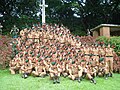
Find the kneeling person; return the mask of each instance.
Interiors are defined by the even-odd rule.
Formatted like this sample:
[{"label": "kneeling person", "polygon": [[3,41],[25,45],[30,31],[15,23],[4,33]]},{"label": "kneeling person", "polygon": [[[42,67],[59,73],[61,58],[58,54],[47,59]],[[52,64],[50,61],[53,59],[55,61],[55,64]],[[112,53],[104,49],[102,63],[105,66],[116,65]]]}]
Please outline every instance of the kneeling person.
[{"label": "kneeling person", "polygon": [[34,71],[31,73],[35,76],[45,77],[46,73],[45,66],[43,62],[39,60],[36,64],[35,67],[35,71]]},{"label": "kneeling person", "polygon": [[56,64],[56,62],[52,62],[49,69],[50,74],[50,78],[53,79],[53,84],[58,83],[60,83],[59,79],[60,75],[60,72]]},{"label": "kneeling person", "polygon": [[14,60],[10,61],[10,65],[9,63],[10,69],[9,69],[11,72],[11,74],[16,74],[16,72],[20,70],[20,64],[19,60],[15,61],[16,60]]},{"label": "kneeling person", "polygon": [[75,61],[73,61],[70,69],[69,68],[69,73],[70,75],[68,77],[73,80],[76,80],[77,79],[80,84],[80,82],[83,70],[83,68],[79,65],[75,64]]},{"label": "kneeling person", "polygon": [[32,64],[29,63],[29,60],[26,60],[23,66],[21,68],[22,76],[25,80],[27,78],[30,73],[31,75],[32,69]]}]

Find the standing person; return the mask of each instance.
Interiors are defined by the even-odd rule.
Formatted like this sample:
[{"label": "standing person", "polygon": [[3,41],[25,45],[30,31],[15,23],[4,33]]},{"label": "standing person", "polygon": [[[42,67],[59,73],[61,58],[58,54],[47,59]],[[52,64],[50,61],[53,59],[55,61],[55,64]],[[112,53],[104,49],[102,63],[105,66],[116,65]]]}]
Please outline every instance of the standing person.
[{"label": "standing person", "polygon": [[114,52],[112,48],[110,47],[110,43],[106,49],[106,55],[105,53],[106,59],[106,63],[108,64],[109,68],[109,74],[112,78],[113,70],[113,52]]},{"label": "standing person", "polygon": [[11,29],[10,34],[12,34],[12,38],[17,38],[19,36],[17,35],[19,32],[19,30],[16,26],[15,24],[14,27]]}]

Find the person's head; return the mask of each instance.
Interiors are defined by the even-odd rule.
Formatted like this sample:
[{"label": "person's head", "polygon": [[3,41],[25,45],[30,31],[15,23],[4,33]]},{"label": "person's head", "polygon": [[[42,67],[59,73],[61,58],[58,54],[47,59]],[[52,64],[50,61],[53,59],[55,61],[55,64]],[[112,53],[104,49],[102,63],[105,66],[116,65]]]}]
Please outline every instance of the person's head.
[{"label": "person's head", "polygon": [[110,44],[108,44],[108,48],[110,48]]}]

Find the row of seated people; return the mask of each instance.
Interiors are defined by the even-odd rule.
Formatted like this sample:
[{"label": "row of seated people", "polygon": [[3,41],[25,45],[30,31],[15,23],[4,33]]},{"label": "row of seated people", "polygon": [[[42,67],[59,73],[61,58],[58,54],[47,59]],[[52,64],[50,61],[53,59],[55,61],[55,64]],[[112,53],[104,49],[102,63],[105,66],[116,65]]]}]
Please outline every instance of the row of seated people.
[{"label": "row of seated people", "polygon": [[[90,80],[92,80],[93,83],[97,83],[96,82],[93,78],[97,75],[101,75],[99,76],[105,75],[105,76],[107,80],[108,75],[112,76],[113,72],[113,57],[115,53],[112,48],[111,49],[109,44],[108,47],[102,46],[103,47],[94,45],[89,46],[87,45],[83,45],[79,48],[72,47],[71,45],[62,45],[61,43],[59,47],[59,42],[58,42],[53,45],[49,46],[51,45],[44,44],[47,46],[42,46],[39,44],[36,45],[38,46],[34,46],[34,44],[28,48],[29,47],[24,48],[20,48],[22,49],[21,52],[16,55],[10,63],[10,70],[12,74],[15,74],[16,70],[25,75],[24,77],[28,75],[26,71],[24,70],[31,71],[28,73],[37,76],[42,76],[42,77],[47,74],[48,74],[54,79],[54,83],[58,81],[52,77],[55,75],[51,76],[51,71],[53,70],[49,69],[53,66],[52,64],[54,63],[56,68],[58,69],[56,70],[60,70],[59,76],[62,75],[67,76],[73,80],[75,80],[78,76],[74,77],[71,74],[71,67],[69,66],[75,65],[83,69],[80,69],[80,73],[83,73],[79,75],[79,79],[79,80],[86,75],[88,76]],[[42,74],[41,71],[38,71],[38,67],[42,70]],[[54,73],[53,71],[52,75]],[[57,67],[60,66],[59,68]],[[27,67],[28,65],[28,69]],[[64,66],[64,70],[63,68]],[[72,77],[70,77],[71,75]],[[74,70],[72,72],[73,72]]]}]

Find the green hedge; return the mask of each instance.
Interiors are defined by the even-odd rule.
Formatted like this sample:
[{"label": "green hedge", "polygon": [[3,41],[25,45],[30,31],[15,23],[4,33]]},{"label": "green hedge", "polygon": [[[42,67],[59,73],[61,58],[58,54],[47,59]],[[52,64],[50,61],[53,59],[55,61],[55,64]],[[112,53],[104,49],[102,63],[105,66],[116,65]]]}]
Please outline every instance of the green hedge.
[{"label": "green hedge", "polygon": [[116,53],[120,56],[120,35],[119,37],[115,36],[108,38],[104,36],[100,36],[102,37],[98,37],[96,40],[96,41],[101,42],[107,45],[108,44],[112,45],[110,46],[113,47]]}]

